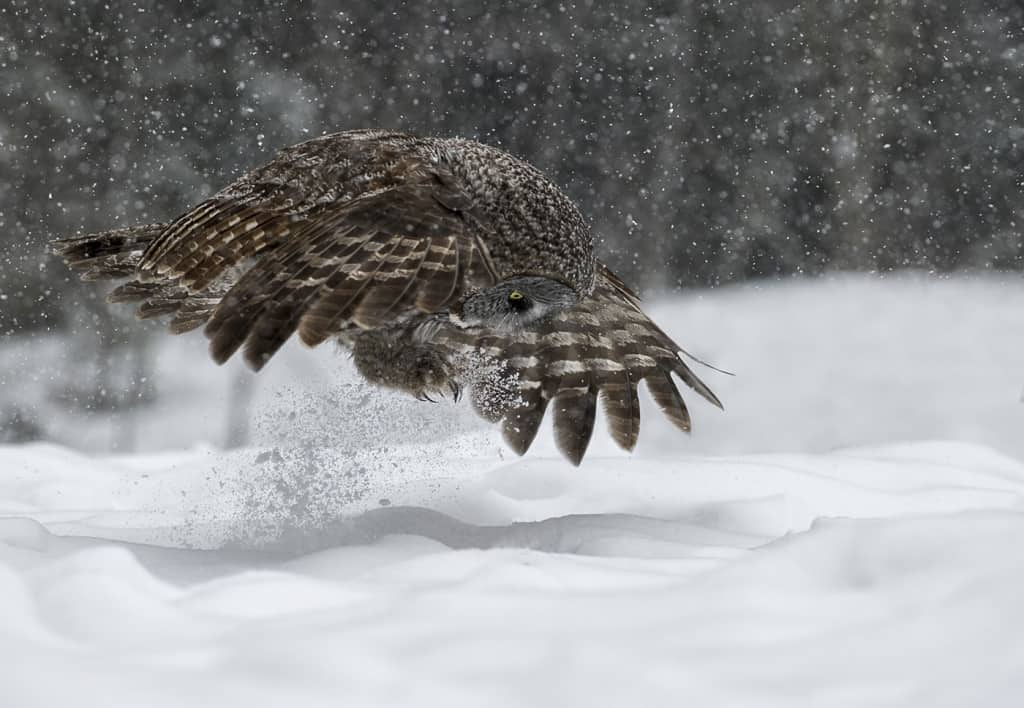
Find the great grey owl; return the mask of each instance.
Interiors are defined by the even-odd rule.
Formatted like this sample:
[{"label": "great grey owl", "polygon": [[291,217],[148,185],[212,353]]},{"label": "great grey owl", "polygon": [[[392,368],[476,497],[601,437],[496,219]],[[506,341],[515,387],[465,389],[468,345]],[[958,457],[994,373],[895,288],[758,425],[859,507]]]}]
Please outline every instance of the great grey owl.
[{"label": "great grey owl", "polygon": [[652,397],[676,426],[688,432],[691,418],[671,376],[676,375],[716,407],[722,404],[679,358],[680,348],[641,311],[637,297],[594,256],[592,233],[571,201],[535,168],[495,148],[468,140],[421,137],[376,130],[357,130],[323,136],[283,150],[269,164],[250,172],[174,221],[105,232],[56,242],[54,250],[86,279],[128,279],[110,294],[109,302],[139,302],[138,317],[171,316],[170,329],[177,334],[204,325],[213,358],[221,364],[242,347],[249,366],[258,371],[294,332],[310,347],[333,337],[351,349],[357,369],[367,380],[424,398],[467,390],[478,413],[501,426],[507,443],[520,455],[531,445],[548,405],[552,407],[557,446],[572,463],[579,464],[589,444],[600,394],[613,439],[626,450],[634,448],[639,429],[638,383],[643,379]]}]

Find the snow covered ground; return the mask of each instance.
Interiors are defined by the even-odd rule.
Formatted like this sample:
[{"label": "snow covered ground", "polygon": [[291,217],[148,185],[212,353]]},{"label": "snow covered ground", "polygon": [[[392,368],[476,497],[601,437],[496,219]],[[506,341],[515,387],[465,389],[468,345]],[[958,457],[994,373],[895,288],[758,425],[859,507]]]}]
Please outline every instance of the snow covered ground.
[{"label": "snow covered ground", "polygon": [[[653,303],[652,313],[692,352],[738,374],[701,373],[727,405],[724,414],[690,396],[696,432],[688,438],[672,431],[647,401],[638,452],[628,458],[599,434],[581,469],[562,463],[545,433],[523,460],[502,451],[498,436],[462,408],[411,402],[367,391],[334,353],[289,348],[257,380],[252,446],[221,451],[233,370],[206,363],[201,338],[172,339],[159,353],[161,399],[127,419],[76,418],[34,394],[71,355],[49,342],[15,343],[1,352],[5,390],[45,420],[52,435],[74,447],[41,443],[0,448],[0,706],[678,706],[1018,706],[1024,685],[1024,410],[1024,284],[1017,278],[969,277],[941,280],[912,275],[886,279],[863,276],[723,289]],[[126,439],[138,450],[132,454],[101,452]]]}]

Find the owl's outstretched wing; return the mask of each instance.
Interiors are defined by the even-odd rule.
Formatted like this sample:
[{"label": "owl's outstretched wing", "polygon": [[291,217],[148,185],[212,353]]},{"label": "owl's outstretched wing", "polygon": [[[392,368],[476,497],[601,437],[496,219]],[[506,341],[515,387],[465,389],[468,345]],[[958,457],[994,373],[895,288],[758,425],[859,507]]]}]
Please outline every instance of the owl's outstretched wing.
[{"label": "owl's outstretched wing", "polygon": [[553,408],[555,440],[562,454],[578,466],[592,437],[598,398],[602,399],[611,436],[624,449],[633,450],[639,433],[640,413],[637,389],[641,379],[664,414],[681,430],[690,431],[690,416],[673,378],[673,373],[714,406],[723,407],[715,395],[679,357],[680,348],[642,312],[636,296],[607,268],[600,266],[594,291],[575,307],[543,321],[538,327],[515,335],[473,335],[470,331],[446,328],[439,333],[437,343],[450,349],[453,355],[487,370],[484,376],[468,376],[475,407],[483,417],[500,422],[505,440],[520,455],[527,451],[548,408]]},{"label": "owl's outstretched wing", "polygon": [[311,346],[354,326],[373,328],[412,312],[435,313],[459,298],[467,287],[491,284],[496,275],[480,236],[488,230],[457,181],[441,164],[425,162],[390,135],[356,130],[288,148],[267,165],[243,177],[170,224],[117,231],[56,243],[56,250],[74,266],[98,278],[136,277],[111,294],[114,301],[141,301],[140,316],[173,315],[172,331],[184,331],[205,323],[213,357],[222,363],[243,346],[247,363],[258,370],[295,331]]},{"label": "owl's outstretched wing", "polygon": [[244,342],[246,360],[257,370],[295,330],[307,345],[314,346],[354,324],[364,328],[377,327],[414,311],[432,314],[458,298],[469,283],[488,283],[491,279],[484,248],[460,214],[439,203],[431,189],[417,181],[328,207],[297,227],[297,233],[255,262],[227,292],[205,328],[215,360],[224,361]]}]

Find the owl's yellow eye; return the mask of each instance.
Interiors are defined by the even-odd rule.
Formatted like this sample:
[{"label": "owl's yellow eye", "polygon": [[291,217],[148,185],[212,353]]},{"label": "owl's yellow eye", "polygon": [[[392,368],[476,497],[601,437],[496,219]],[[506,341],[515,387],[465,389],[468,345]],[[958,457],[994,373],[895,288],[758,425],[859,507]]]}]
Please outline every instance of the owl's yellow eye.
[{"label": "owl's yellow eye", "polygon": [[520,300],[524,297],[521,292],[517,290],[512,290],[508,296],[509,300]]}]

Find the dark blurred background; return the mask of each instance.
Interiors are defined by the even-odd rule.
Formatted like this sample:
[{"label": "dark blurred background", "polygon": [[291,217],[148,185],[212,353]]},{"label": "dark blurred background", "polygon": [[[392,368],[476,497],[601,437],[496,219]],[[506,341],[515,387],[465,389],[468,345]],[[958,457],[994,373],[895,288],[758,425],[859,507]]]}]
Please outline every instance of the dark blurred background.
[{"label": "dark blurred background", "polygon": [[[408,2],[207,2],[3,0],[0,6],[0,232],[4,246],[0,274],[0,332],[4,337],[78,331],[97,360],[127,346],[144,372],[142,329],[119,328],[99,289],[76,283],[44,247],[50,238],[170,218],[286,145],[339,129],[379,126],[419,133],[468,136],[500,146],[540,166],[577,201],[592,221],[603,257],[628,280],[650,290],[843,269],[882,271],[907,267],[930,269],[1021,269],[1024,165],[1024,4],[978,0],[943,4],[923,0],[763,2]],[[117,405],[106,386],[87,405]]]}]

